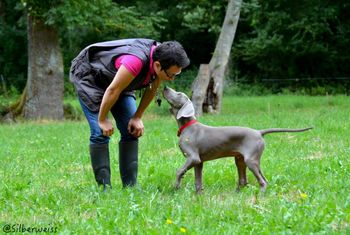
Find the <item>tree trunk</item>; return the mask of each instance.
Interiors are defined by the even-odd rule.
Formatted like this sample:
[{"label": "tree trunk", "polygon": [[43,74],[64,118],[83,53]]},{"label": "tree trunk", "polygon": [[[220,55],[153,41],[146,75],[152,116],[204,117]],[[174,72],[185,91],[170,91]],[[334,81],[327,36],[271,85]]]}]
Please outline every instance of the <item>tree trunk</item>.
[{"label": "tree trunk", "polygon": [[27,91],[23,108],[23,114],[26,119],[51,119],[58,120],[63,119],[64,115],[63,110],[63,92],[64,88],[63,69],[63,62],[61,50],[59,44],[59,37],[56,29],[46,25],[42,20],[36,19],[32,16],[28,15],[28,77],[26,87]]},{"label": "tree trunk", "polygon": [[192,101],[195,108],[195,116],[201,116],[203,112],[203,108],[202,105],[206,99],[206,94],[207,94],[206,90],[208,86],[210,78],[209,68],[209,64],[201,64],[199,68],[199,71],[197,76],[193,83],[192,88],[193,92],[194,90],[197,91],[192,93]]},{"label": "tree trunk", "polygon": [[[205,99],[202,104],[197,103],[196,105],[201,105],[204,112],[217,113],[221,113],[222,99],[225,71],[228,63],[231,50],[240,14],[240,8],[243,0],[229,0],[224,21],[219,38],[216,45],[214,52],[209,64],[209,81],[207,87],[197,87],[193,86],[193,93],[192,97],[196,97],[200,94],[204,92],[206,93]],[[197,80],[202,79],[208,79],[205,77],[201,78],[201,70],[195,82],[198,83]],[[202,108],[195,107],[196,110],[200,110]]]}]

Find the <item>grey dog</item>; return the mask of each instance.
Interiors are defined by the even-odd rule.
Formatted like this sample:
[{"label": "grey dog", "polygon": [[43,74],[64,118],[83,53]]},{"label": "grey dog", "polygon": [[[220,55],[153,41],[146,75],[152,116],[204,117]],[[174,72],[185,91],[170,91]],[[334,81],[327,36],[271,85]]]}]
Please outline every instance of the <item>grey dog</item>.
[{"label": "grey dog", "polygon": [[182,178],[186,172],[193,167],[195,172],[195,184],[197,193],[201,193],[202,189],[202,176],[203,162],[219,158],[233,156],[238,170],[238,183],[237,192],[247,184],[246,167],[250,169],[259,183],[260,187],[260,191],[265,192],[267,185],[267,181],[260,169],[260,161],[264,148],[264,142],[263,135],[276,132],[300,132],[312,129],[311,127],[300,129],[290,129],[276,128],[261,130],[257,130],[249,128],[232,126],[226,127],[213,127],[201,124],[196,120],[194,108],[192,102],[184,93],[176,91],[166,86],[163,91],[163,95],[170,105],[170,111],[176,118],[179,128],[178,136],[180,137],[179,142],[179,146],[186,159],[185,164],[177,171],[175,188],[179,189]]}]

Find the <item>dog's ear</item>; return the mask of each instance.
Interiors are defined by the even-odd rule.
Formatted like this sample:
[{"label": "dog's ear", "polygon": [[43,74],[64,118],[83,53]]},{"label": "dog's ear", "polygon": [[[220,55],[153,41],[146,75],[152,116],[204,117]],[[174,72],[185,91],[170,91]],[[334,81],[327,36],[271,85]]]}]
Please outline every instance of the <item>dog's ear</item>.
[{"label": "dog's ear", "polygon": [[189,117],[194,116],[195,112],[194,107],[191,101],[189,99],[180,109],[177,114],[176,119],[180,119],[182,117]]}]

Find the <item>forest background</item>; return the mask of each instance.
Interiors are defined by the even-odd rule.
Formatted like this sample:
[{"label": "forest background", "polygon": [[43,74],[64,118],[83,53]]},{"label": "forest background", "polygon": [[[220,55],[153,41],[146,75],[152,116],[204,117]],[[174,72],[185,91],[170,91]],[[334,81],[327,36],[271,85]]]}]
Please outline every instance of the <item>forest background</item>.
[{"label": "forest background", "polygon": [[[315,95],[342,93],[349,94],[350,54],[350,3],[344,0],[330,1],[323,0],[297,1],[288,1],[274,0],[268,1],[251,0],[243,2],[238,25],[232,49],[226,82],[231,85],[240,86],[238,90],[249,89],[255,94],[266,93],[277,93],[285,90]],[[128,0],[112,1],[108,0],[92,1],[67,1],[51,0],[42,9],[46,24],[55,26],[58,30],[63,57],[65,84],[65,95],[73,95],[73,89],[68,80],[68,73],[71,61],[85,46],[100,41],[134,37],[152,38],[159,41],[176,40],[182,43],[189,55],[192,63],[183,79],[190,84],[196,75],[199,65],[209,62],[219,35],[228,1],[216,0],[181,0],[172,2],[157,0],[152,1]],[[1,0],[0,5],[0,63],[1,93],[20,94],[24,88],[27,80],[28,59],[26,1]],[[190,87],[185,83],[183,87]]]}]

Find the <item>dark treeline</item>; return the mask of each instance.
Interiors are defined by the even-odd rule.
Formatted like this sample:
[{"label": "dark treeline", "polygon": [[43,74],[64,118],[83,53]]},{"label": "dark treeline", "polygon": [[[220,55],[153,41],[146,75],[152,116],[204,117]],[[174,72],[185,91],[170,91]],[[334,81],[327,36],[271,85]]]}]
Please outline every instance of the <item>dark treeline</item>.
[{"label": "dark treeline", "polygon": [[[272,79],[313,78],[317,81],[321,78],[329,78],[326,82],[333,83],[337,77],[350,77],[350,2],[346,0],[318,0],[300,1],[272,0],[268,1],[254,0],[245,1],[241,9],[240,19],[232,49],[229,78],[250,84]],[[190,69],[196,70],[201,63],[208,63],[212,55],[221,27],[225,13],[227,1],[217,0],[182,0],[171,2],[160,0],[149,1],[133,0],[120,0],[113,3],[109,0],[91,1],[71,1],[50,0],[54,3],[54,7],[47,7],[47,12],[42,13],[46,18],[47,24],[56,24],[60,35],[60,42],[63,53],[66,81],[71,59],[86,45],[99,41],[131,37],[147,37],[154,38],[160,41],[177,40],[181,42],[187,50],[192,62]],[[27,26],[24,1],[0,0],[0,73],[6,81],[7,87],[13,87],[20,92],[25,85],[27,77]]]}]

